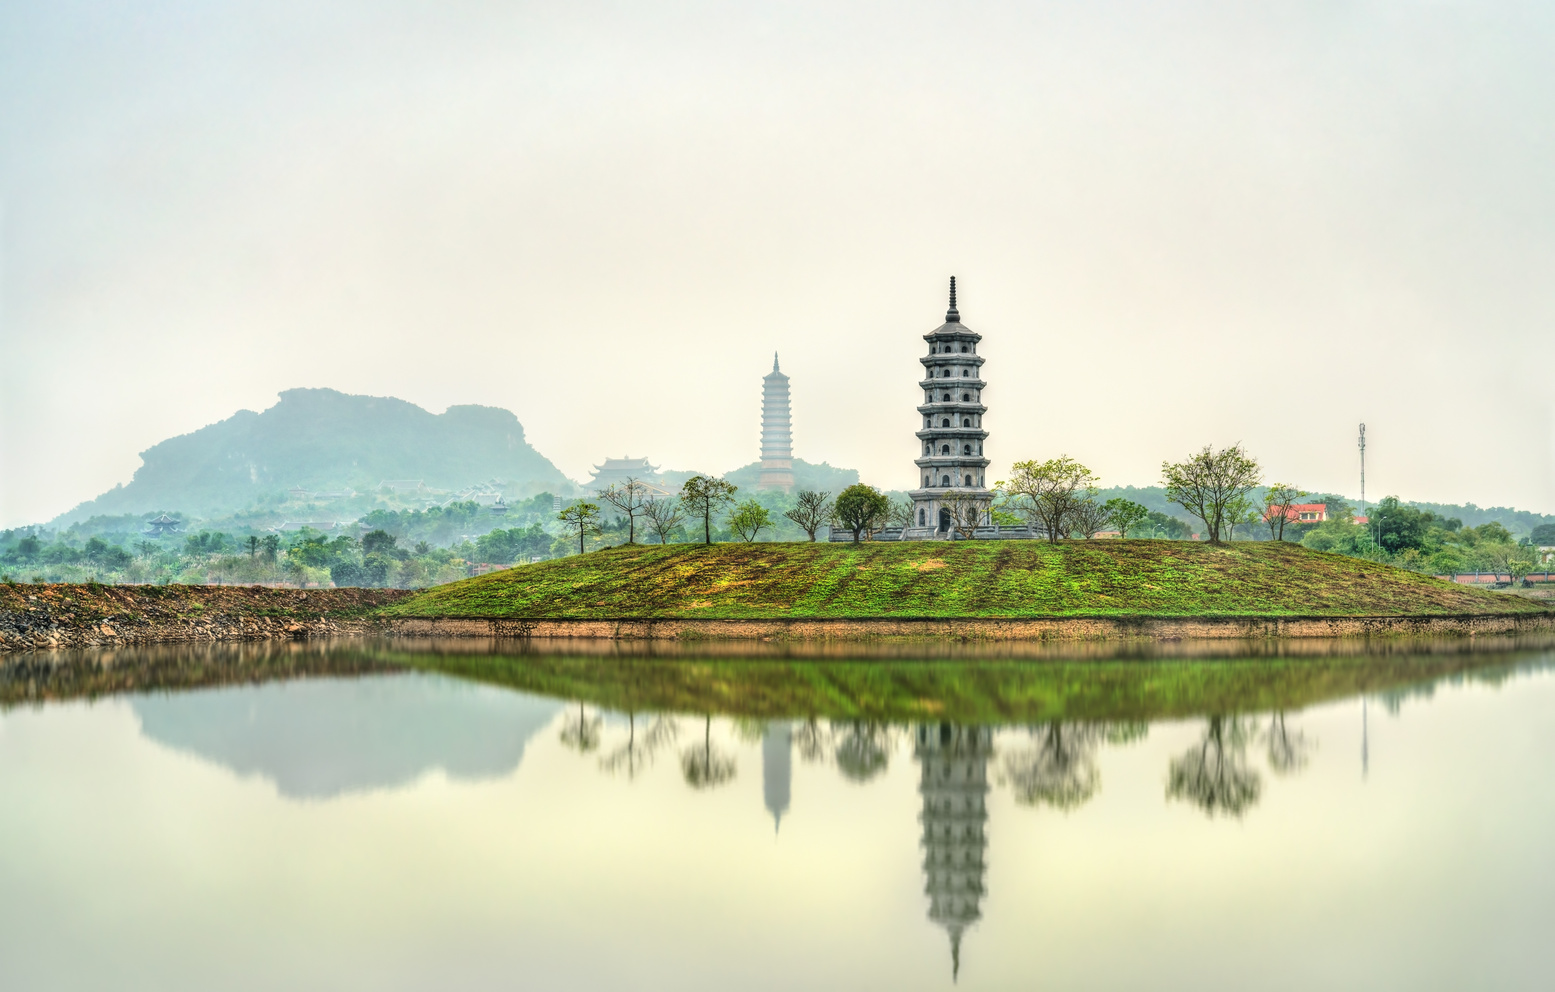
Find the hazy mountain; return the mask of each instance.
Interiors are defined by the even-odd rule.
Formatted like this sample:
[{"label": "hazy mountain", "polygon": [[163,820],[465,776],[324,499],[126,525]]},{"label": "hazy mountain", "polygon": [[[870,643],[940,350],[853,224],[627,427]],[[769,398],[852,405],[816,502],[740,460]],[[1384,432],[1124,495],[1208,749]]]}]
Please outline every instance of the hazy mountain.
[{"label": "hazy mountain", "polygon": [[428,487],[452,489],[495,478],[517,487],[530,482],[572,489],[560,471],[526,442],[522,425],[509,410],[464,404],[437,415],[400,399],[349,395],[330,389],[293,389],[281,393],[279,403],[261,413],[244,410],[223,421],[162,442],[141,453],[143,463],[130,481],[62,515],[55,523],[69,523],[96,515],[178,510],[206,516],[246,509],[262,496],[298,486],[313,489],[350,487],[365,491],[388,479],[421,479]]}]

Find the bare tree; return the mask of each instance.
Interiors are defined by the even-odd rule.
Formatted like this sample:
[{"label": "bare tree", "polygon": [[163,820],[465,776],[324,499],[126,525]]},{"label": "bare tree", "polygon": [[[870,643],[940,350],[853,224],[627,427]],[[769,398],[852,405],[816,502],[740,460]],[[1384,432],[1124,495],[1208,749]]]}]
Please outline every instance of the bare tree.
[{"label": "bare tree", "polygon": [[1094,499],[1083,499],[1076,503],[1070,515],[1070,527],[1072,532],[1079,533],[1084,539],[1091,539],[1099,531],[1103,530],[1111,520],[1111,513],[1105,504],[1099,503]]},{"label": "bare tree", "polygon": [[969,540],[973,538],[977,528],[983,526],[991,501],[990,497],[959,489],[950,489],[939,498],[940,505],[949,511],[952,526],[963,539]]},{"label": "bare tree", "polygon": [[1261,480],[1261,471],[1255,459],[1248,455],[1239,443],[1217,452],[1208,445],[1182,463],[1163,462],[1162,470],[1167,499],[1182,506],[1204,522],[1210,542],[1219,545],[1228,506],[1258,486]]},{"label": "bare tree", "polygon": [[1068,455],[1039,463],[1033,460],[1014,463],[1011,481],[998,483],[996,488],[1006,494],[1006,505],[1026,515],[1034,528],[1046,534],[1049,541],[1055,543],[1069,532],[1071,518],[1078,503],[1095,498],[1097,478],[1086,468]]},{"label": "bare tree", "polygon": [[1263,519],[1269,527],[1272,539],[1283,541],[1283,531],[1289,519],[1292,506],[1300,499],[1306,497],[1308,493],[1286,483],[1276,482],[1265,493]]},{"label": "bare tree", "polygon": [[785,512],[784,516],[794,522],[808,535],[809,541],[815,542],[818,529],[825,525],[831,515],[830,493],[802,490],[797,494],[795,507]]},{"label": "bare tree", "polygon": [[645,505],[650,500],[650,492],[647,486],[635,478],[630,477],[621,483],[613,484],[605,489],[597,491],[598,496],[626,515],[629,528],[628,544],[635,544],[635,522],[637,517],[643,513]]},{"label": "bare tree", "polygon": [[668,538],[687,516],[678,501],[665,498],[655,498],[645,501],[643,512],[651,528],[662,544],[667,544]]}]

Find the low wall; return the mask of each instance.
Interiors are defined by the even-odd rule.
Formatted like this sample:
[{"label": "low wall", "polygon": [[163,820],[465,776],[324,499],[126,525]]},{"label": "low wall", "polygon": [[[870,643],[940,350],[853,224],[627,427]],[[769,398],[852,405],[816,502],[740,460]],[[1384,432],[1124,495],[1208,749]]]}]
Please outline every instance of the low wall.
[{"label": "low wall", "polygon": [[1410,617],[1227,617],[1181,618],[1123,617],[1110,618],[946,619],[592,620],[529,620],[458,618],[403,618],[387,622],[390,634],[412,637],[512,637],[697,640],[863,640],[883,638],[944,638],[999,641],[1170,640],[1360,637],[1386,635],[1432,636],[1501,634],[1555,629],[1555,614]]}]

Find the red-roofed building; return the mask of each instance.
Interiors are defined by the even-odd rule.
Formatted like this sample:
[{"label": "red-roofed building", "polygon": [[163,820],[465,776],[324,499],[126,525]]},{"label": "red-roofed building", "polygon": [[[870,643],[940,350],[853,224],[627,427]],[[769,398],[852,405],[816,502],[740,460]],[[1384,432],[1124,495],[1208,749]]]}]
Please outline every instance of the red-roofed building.
[{"label": "red-roofed building", "polygon": [[[1318,523],[1327,520],[1326,504],[1319,503],[1317,504],[1293,504],[1286,509],[1285,514],[1287,521],[1295,523]],[[1271,507],[1266,510],[1265,520],[1276,513],[1275,508]]]}]

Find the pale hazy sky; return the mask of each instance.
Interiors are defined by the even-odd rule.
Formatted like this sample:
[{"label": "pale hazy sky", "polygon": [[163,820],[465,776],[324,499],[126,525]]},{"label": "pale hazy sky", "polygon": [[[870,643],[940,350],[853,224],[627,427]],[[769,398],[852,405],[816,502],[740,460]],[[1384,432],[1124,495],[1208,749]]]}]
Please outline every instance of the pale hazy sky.
[{"label": "pale hazy sky", "polygon": [[306,385],[401,397],[434,410],[471,402],[513,409],[540,451],[577,479],[604,455],[645,454],[664,466],[725,471],[758,457],[760,383],[776,348],[793,380],[796,455],[852,467],[886,489],[912,485],[922,335],[943,319],[945,278],[959,275],[963,321],[983,334],[994,476],[1016,459],[1072,453],[1112,484],[1155,484],[1162,458],[1241,439],[1280,480],[1355,493],[1357,422],[1368,422],[1368,495],[1555,509],[1555,6],[1547,3],[828,3],[102,2],[12,0],[0,18],[0,525],[43,520],[130,477],[144,448]]}]

